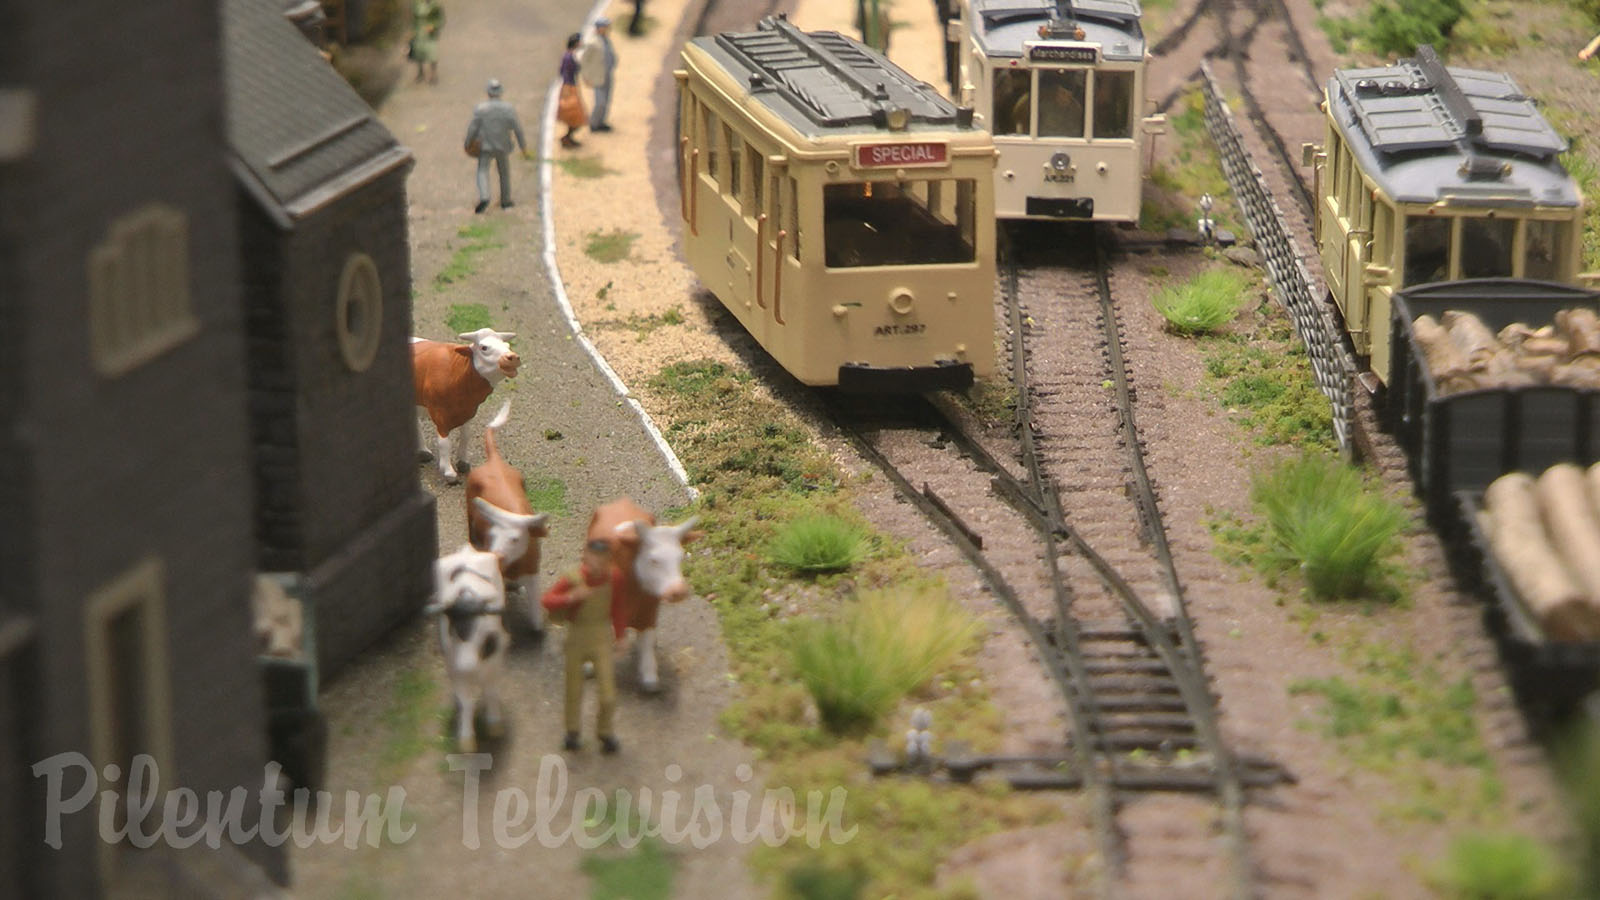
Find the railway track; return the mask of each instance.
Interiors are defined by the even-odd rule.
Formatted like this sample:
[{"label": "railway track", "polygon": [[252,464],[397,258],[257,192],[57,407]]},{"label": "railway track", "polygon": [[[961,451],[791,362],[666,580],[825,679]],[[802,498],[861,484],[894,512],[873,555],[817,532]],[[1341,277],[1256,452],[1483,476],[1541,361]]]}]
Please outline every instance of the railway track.
[{"label": "railway track", "polygon": [[[1222,887],[1219,897],[1256,897],[1243,816],[1245,787],[1276,784],[1284,775],[1268,761],[1236,759],[1222,741],[1200,650],[1182,603],[1182,590],[1139,444],[1134,403],[1102,252],[1091,228],[1064,241],[1057,230],[1037,230],[1013,243],[1004,265],[1001,292],[1010,324],[1012,376],[1018,394],[1017,468],[1003,462],[938,402],[926,402],[893,421],[833,406],[834,419],[864,457],[871,461],[960,548],[1025,632],[1063,699],[1070,724],[1059,786],[1081,787],[1087,793],[1101,861],[1097,894],[1106,897],[1168,896],[1176,872]],[[1081,248],[1066,265],[1044,262],[1064,245]],[[1048,778],[1031,776],[1030,786],[1050,786]],[[1213,850],[1220,831],[1226,852]]]}]

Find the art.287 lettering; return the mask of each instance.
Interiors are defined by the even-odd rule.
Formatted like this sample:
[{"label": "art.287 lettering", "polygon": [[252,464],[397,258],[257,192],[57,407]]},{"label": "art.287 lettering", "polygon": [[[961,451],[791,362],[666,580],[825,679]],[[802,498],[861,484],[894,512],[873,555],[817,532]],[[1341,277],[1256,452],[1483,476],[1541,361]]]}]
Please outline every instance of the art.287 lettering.
[{"label": "art.287 lettering", "polygon": [[926,329],[927,325],[918,323],[882,325],[875,327],[874,335],[879,337],[922,334]]}]

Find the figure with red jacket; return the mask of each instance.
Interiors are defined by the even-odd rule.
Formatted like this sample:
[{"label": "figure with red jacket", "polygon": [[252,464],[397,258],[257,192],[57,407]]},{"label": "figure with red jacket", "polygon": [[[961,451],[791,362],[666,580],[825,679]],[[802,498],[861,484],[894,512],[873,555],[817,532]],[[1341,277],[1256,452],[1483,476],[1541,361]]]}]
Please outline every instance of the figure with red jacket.
[{"label": "figure with red jacket", "polygon": [[597,734],[602,752],[609,754],[621,749],[614,732],[616,695],[612,647],[618,634],[613,606],[620,577],[611,564],[611,545],[606,540],[591,540],[585,545],[580,566],[563,574],[543,596],[541,603],[552,620],[568,623],[565,647],[565,750],[578,750],[585,662],[592,665],[598,690]]}]

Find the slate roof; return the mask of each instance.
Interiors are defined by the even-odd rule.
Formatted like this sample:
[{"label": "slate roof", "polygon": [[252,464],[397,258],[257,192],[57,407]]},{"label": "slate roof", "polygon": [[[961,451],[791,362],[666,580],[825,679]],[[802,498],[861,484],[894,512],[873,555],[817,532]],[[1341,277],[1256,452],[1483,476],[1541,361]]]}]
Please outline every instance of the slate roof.
[{"label": "slate roof", "polygon": [[364,183],[410,161],[411,155],[378,120],[372,110],[282,14],[280,0],[224,0],[223,33],[228,138],[236,174],[259,203],[283,228]]},{"label": "slate roof", "polygon": [[[976,41],[989,57],[1009,58],[1022,56],[1024,42],[1045,42],[1039,33],[1039,27],[1056,17],[1056,0],[973,0],[971,27]],[[1067,43],[1100,45],[1102,59],[1114,61],[1138,61],[1144,57],[1145,41],[1140,22],[1142,11],[1139,0],[1075,0],[1071,4],[1072,17],[1085,32],[1084,40]]]},{"label": "slate roof", "polygon": [[1399,201],[1432,202],[1448,196],[1510,199],[1564,206],[1578,203],[1576,187],[1556,157],[1568,147],[1508,74],[1442,66],[1429,48],[1420,48],[1417,59],[1404,59],[1390,66],[1337,70],[1327,83],[1329,111],[1362,168]]},{"label": "slate roof", "polygon": [[768,18],[759,23],[755,32],[727,33],[691,40],[751,93],[752,100],[767,107],[802,134],[813,138],[827,133],[885,130],[887,112],[902,108],[910,114],[910,131],[924,128],[977,130],[969,118],[959,126],[957,108],[932,86],[913,77],[880,54],[854,40],[832,31],[804,32],[784,20]]}]

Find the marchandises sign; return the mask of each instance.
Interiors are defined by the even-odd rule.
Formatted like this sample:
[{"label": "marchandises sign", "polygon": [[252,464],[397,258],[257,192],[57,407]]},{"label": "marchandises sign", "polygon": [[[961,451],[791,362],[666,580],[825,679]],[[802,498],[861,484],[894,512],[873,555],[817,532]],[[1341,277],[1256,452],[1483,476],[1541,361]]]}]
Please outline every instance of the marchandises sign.
[{"label": "marchandises sign", "polygon": [[948,144],[941,142],[864,144],[855,146],[855,167],[864,169],[877,168],[892,168],[926,166],[944,166],[948,160]]}]

